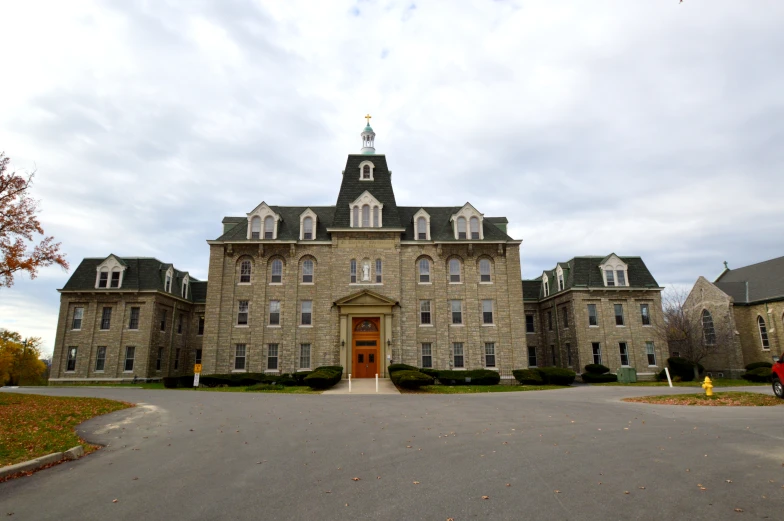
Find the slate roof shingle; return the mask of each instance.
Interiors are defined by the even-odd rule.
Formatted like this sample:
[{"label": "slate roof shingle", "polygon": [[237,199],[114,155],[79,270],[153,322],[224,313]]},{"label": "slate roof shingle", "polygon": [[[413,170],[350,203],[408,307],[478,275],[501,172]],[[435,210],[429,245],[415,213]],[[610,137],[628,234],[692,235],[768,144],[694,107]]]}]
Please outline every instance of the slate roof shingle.
[{"label": "slate roof shingle", "polygon": [[736,303],[751,303],[784,297],[784,257],[780,257],[739,268],[725,271],[713,282],[716,286],[733,298]]}]

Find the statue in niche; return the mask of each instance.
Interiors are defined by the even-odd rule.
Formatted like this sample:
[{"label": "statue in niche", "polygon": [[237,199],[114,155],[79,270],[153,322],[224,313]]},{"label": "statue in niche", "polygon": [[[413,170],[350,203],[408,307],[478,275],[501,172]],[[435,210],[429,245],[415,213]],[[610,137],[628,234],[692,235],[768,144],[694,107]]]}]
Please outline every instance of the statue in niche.
[{"label": "statue in niche", "polygon": [[363,262],[362,271],[362,281],[367,283],[370,279],[370,265],[368,261]]}]

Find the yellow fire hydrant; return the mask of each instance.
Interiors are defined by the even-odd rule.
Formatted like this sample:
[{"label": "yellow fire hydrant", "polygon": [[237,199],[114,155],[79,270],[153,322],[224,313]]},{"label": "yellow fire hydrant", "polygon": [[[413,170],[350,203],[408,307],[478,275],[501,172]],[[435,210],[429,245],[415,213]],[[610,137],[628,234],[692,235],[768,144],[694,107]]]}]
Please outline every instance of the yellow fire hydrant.
[{"label": "yellow fire hydrant", "polygon": [[712,382],[709,377],[706,376],[701,388],[705,389],[706,396],[713,396],[713,386]]}]

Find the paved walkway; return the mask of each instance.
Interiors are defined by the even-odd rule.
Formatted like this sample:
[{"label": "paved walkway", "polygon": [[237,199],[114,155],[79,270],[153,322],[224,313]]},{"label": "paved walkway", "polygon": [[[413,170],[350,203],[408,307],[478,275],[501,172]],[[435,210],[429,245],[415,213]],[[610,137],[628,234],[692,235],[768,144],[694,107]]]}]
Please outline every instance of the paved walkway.
[{"label": "paved walkway", "polygon": [[[378,378],[378,393],[376,393],[375,384],[375,378],[364,378],[360,379],[352,379],[351,384],[351,395],[376,394],[401,394],[389,378]],[[325,391],[321,394],[349,394],[349,386],[348,379],[342,379],[340,382],[328,390]]]}]

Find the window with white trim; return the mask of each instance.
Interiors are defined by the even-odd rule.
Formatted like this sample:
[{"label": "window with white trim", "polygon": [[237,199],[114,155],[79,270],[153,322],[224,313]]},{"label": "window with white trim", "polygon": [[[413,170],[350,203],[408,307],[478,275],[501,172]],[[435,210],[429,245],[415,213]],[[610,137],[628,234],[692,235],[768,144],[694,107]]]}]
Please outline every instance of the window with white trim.
[{"label": "window with white trim", "polygon": [[109,270],[108,268],[102,268],[99,274],[98,287],[101,288],[107,288],[108,286]]},{"label": "window with white trim", "polygon": [[169,293],[171,292],[173,275],[173,271],[170,267],[165,276],[165,292]]},{"label": "window with white trim", "polygon": [[493,300],[482,300],[482,316],[483,324],[489,325],[494,323]]},{"label": "window with white trim", "polygon": [[650,366],[656,366],[656,358],[654,346],[654,342],[650,341],[646,341],[646,352],[648,364]]},{"label": "window with white trim", "polygon": [[370,166],[366,164],[362,168],[362,179],[365,180],[369,180],[371,179],[370,174]]},{"label": "window with white trim", "polygon": [[72,323],[72,330],[81,330],[82,323],[84,314],[84,307],[75,307],[74,309]]},{"label": "window with white trim", "polygon": [[302,268],[303,266],[302,275],[302,282],[308,284],[313,283],[314,279],[314,264],[311,259],[307,259],[303,261]]},{"label": "window with white trim", "polygon": [[484,351],[485,367],[492,368],[496,367],[495,342],[486,342],[484,346]]},{"label": "window with white trim", "polygon": [[463,240],[467,238],[466,227],[466,219],[463,217],[459,217],[457,220],[457,229],[458,239]]},{"label": "window with white trim", "polygon": [[280,313],[281,315],[280,301],[276,300],[271,300],[269,310],[269,325],[276,326],[280,325]]},{"label": "window with white trim", "polygon": [[240,280],[239,282],[243,284],[247,284],[251,282],[251,275],[252,265],[250,260],[243,260],[240,265]]},{"label": "window with white trim", "polygon": [[462,342],[454,342],[453,345],[453,368],[465,368],[464,357],[464,347]]},{"label": "window with white trim", "polygon": [[479,260],[480,282],[487,283],[492,282],[491,269],[491,260],[484,258]]},{"label": "window with white trim", "polygon": [[271,266],[271,271],[270,284],[282,284],[282,272],[283,264],[282,260],[276,258],[272,261]]},{"label": "window with white trim", "polygon": [[183,280],[181,288],[181,296],[183,299],[187,299],[189,282],[189,277],[186,275]]},{"label": "window with white trim", "polygon": [[432,368],[432,343],[422,343],[421,348],[421,368]]},{"label": "window with white trim", "polygon": [[430,283],[430,261],[427,259],[420,259],[418,263],[419,267],[419,283]]},{"label": "window with white trim", "polygon": [[311,240],[314,238],[313,227],[313,219],[308,216],[303,221],[303,240]]},{"label": "window with white trim", "polygon": [[267,370],[278,370],[278,362],[279,344],[268,344],[267,365]]},{"label": "window with white trim", "polygon": [[606,285],[609,286],[615,286],[614,277],[614,271],[609,269],[605,270],[606,280]]},{"label": "window with white trim", "polygon": [[275,225],[275,219],[271,216],[267,216],[264,220],[264,239],[274,239]]},{"label": "window with white trim", "polygon": [[305,343],[300,345],[300,352],[299,369],[311,369],[311,344]]},{"label": "window with white trim", "polygon": [[238,371],[242,371],[246,370],[246,344],[235,344],[234,363],[234,370]]},{"label": "window with white trim", "polygon": [[237,325],[248,325],[249,307],[249,301],[245,300],[238,301],[238,306]]},{"label": "window with white trim", "polygon": [[625,326],[624,318],[623,309],[623,304],[614,304],[615,320],[617,326]]},{"label": "window with white trim", "polygon": [[354,258],[350,262],[350,283],[353,283],[352,284],[357,282],[357,262]]},{"label": "window with white trim", "polygon": [[77,347],[69,347],[68,352],[66,366],[66,371],[71,372],[75,371],[77,356]]},{"label": "window with white trim", "polygon": [[375,282],[379,284],[382,283],[383,268],[381,259],[377,259],[375,262]]},{"label": "window with white trim", "polygon": [[598,342],[593,342],[592,344],[592,348],[593,364],[602,364],[601,344]]},{"label": "window with white trim", "polygon": [[563,273],[558,273],[557,278],[558,286],[558,290],[561,291],[564,289],[564,278]]},{"label": "window with white trim", "polygon": [[461,264],[460,260],[456,258],[449,259],[449,283],[461,283]]},{"label": "window with white trim", "polygon": [[769,350],[770,347],[767,330],[765,321],[762,316],[758,316],[758,327],[760,336],[761,344],[763,350]]},{"label": "window with white trim", "polygon": [[463,323],[462,316],[462,300],[450,300],[451,316],[451,324],[456,325]]},{"label": "window with white trim", "polygon": [[479,225],[479,219],[476,217],[471,217],[469,221],[470,226],[471,238],[473,240],[480,240]]},{"label": "window with white trim", "polygon": [[362,227],[370,227],[370,209],[369,205],[363,205],[362,210]]},{"label": "window with white trim", "polygon": [[112,309],[111,307],[103,307],[102,311],[102,315],[100,327],[101,330],[106,330],[110,329]]},{"label": "window with white trim", "polygon": [[96,358],[95,371],[99,372],[103,372],[105,368],[106,354],[106,346],[98,346],[96,354]]},{"label": "window with white trim", "polygon": [[312,301],[308,300],[301,301],[301,325],[312,325]]},{"label": "window with white trim", "polygon": [[587,304],[588,310],[589,326],[593,327],[598,326],[598,320],[597,309],[596,304]]},{"label": "window with white trim", "polygon": [[625,275],[624,271],[620,270],[616,270],[616,277],[618,285],[624,287],[628,284],[626,284]]},{"label": "window with white trim", "polygon": [[528,346],[528,366],[531,367],[537,367],[537,358],[536,347],[534,346]]},{"label": "window with white trim", "polygon": [[621,366],[626,367],[630,365],[629,363],[628,348],[626,342],[619,342],[619,350],[620,354]]},{"label": "window with white trim", "polygon": [[131,330],[138,330],[139,328],[140,311],[140,307],[131,307],[130,311],[130,315],[128,329]]},{"label": "window with white trim", "polygon": [[120,286],[121,270],[118,268],[113,268],[111,274],[110,288],[119,288]]},{"label": "window with white trim", "polygon": [[127,346],[125,351],[124,372],[131,372],[133,371],[135,352],[135,346]]},{"label": "window with white trim", "polygon": [[649,304],[645,303],[641,304],[640,303],[641,321],[642,326],[651,326],[650,315],[650,311]]},{"label": "window with white trim", "polygon": [[549,296],[549,280],[547,274],[543,275],[543,288],[544,296],[547,297]]},{"label": "window with white trim", "polygon": [[380,211],[378,206],[374,206],[373,209],[373,219],[372,226],[375,227],[380,227],[380,220],[379,213]]},{"label": "window with white trim", "polygon": [[417,219],[417,240],[427,240],[427,222],[424,216]]},{"label": "window with white trim", "polygon": [[431,309],[431,300],[420,300],[420,324],[424,325],[428,325],[432,324]]},{"label": "window with white trim", "polygon": [[352,227],[359,227],[359,208],[358,206],[354,206],[352,210]]},{"label": "window with white trim", "polygon": [[254,216],[251,220],[251,239],[260,239],[261,235],[261,218],[258,216]]}]

